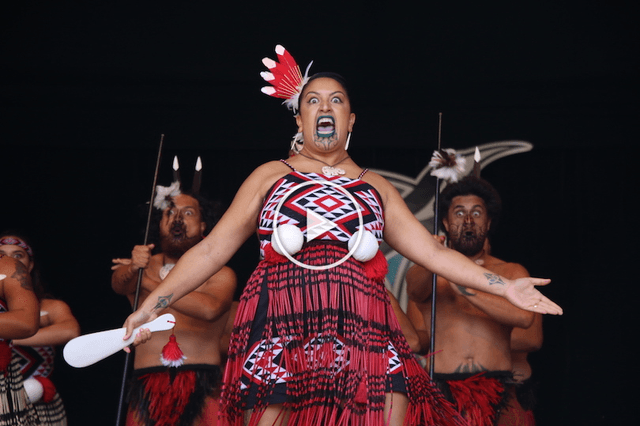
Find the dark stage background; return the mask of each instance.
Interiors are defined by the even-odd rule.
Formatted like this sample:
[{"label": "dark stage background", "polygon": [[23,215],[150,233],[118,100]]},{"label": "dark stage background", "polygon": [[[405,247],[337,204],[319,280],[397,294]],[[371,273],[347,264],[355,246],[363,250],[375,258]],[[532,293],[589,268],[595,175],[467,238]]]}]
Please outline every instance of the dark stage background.
[{"label": "dark stage background", "polygon": [[[516,139],[532,142],[534,150],[492,162],[482,173],[502,192],[505,210],[500,229],[492,242],[496,256],[524,264],[533,275],[553,278],[545,293],[565,307],[564,317],[546,317],[544,349],[530,356],[540,385],[537,415],[540,425],[629,425],[638,395],[637,330],[637,202],[638,86],[637,6],[631,2],[542,2],[456,2],[393,4],[378,1],[274,4],[94,1],[72,6],[59,2],[16,3],[0,11],[0,136],[3,184],[0,228],[21,228],[32,237],[44,277],[55,294],[70,304],[85,333],[119,327],[129,312],[128,303],[110,290],[111,258],[127,256],[132,246],[143,241],[144,216],[137,208],[149,198],[160,134],[166,134],[160,184],[169,185],[172,155],[179,154],[185,178],[199,154],[204,159],[204,190],[228,203],[245,177],[261,162],[284,157],[295,126],[290,114],[279,102],[260,93],[263,56],[275,57],[274,48],[279,42],[289,49],[303,67],[314,59],[312,71],[331,70],[344,74],[350,82],[357,119],[350,152],[360,165],[414,176],[426,165],[437,142],[437,115],[443,112],[442,147],[465,148],[489,142]],[[114,425],[124,354],[118,354],[91,367],[75,370],[59,360],[54,378],[66,403],[71,425]],[[257,258],[257,246],[250,240],[231,263],[244,281]]]}]

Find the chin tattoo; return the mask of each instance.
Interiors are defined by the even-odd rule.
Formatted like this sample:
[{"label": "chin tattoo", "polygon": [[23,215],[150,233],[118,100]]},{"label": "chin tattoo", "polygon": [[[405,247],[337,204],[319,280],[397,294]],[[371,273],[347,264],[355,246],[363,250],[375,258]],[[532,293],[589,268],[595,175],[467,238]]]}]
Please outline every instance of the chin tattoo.
[{"label": "chin tattoo", "polygon": [[314,143],[319,146],[321,146],[324,150],[328,150],[334,146],[338,141],[337,137],[334,135],[327,137],[316,135],[314,139]]}]

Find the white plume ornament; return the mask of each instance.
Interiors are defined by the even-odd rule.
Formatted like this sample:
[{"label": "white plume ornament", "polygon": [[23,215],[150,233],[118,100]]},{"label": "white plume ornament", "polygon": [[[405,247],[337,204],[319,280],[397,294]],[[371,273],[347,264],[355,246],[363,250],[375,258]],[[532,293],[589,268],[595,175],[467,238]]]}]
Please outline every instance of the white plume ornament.
[{"label": "white plume ornament", "polygon": [[457,154],[455,150],[451,148],[434,151],[434,152],[429,165],[432,169],[430,173],[431,175],[449,182],[454,183],[458,181],[465,171],[466,159],[463,157]]},{"label": "white plume ornament", "polygon": [[153,202],[154,207],[160,210],[164,210],[170,206],[172,202],[172,198],[176,196],[181,194],[180,186],[180,182],[175,181],[168,187],[159,186],[161,185],[156,186],[156,195]]}]

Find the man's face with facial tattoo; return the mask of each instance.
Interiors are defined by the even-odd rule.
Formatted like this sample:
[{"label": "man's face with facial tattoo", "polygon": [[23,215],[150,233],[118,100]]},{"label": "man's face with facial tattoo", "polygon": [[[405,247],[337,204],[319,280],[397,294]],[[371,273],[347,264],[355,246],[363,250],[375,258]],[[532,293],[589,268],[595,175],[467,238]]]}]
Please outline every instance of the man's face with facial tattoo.
[{"label": "man's face with facial tattoo", "polygon": [[474,195],[455,196],[450,206],[447,217],[443,219],[443,223],[449,235],[449,240],[452,248],[467,256],[472,256],[481,252],[489,230],[491,221],[488,215],[486,207],[482,198]]},{"label": "man's face with facial tattoo", "polygon": [[163,212],[162,218],[160,224],[160,243],[162,252],[171,257],[179,258],[190,248],[202,240],[206,225],[202,220],[198,201],[192,197],[184,194],[181,194],[173,198],[173,204]]}]

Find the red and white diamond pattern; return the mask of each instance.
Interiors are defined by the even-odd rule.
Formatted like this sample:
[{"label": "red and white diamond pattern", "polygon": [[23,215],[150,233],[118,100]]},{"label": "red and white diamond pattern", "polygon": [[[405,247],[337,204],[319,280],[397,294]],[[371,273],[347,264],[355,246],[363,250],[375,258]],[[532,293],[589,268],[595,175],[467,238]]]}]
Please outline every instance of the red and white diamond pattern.
[{"label": "red and white diamond pattern", "polygon": [[[255,344],[247,357],[243,367],[244,373],[244,378],[256,383],[286,383],[290,375],[287,370],[282,357],[283,341],[280,337],[274,337],[270,343],[262,341]],[[304,347],[309,369],[314,369],[332,367],[337,374],[349,364],[345,351],[342,337],[331,338],[315,336],[306,339]],[[388,373],[392,374],[401,368],[402,364],[397,351],[390,341],[387,349],[388,367]],[[327,352],[322,347],[328,343],[332,345],[333,362],[330,366],[323,362]],[[246,389],[249,383],[243,380],[241,384],[241,389]]]}]

